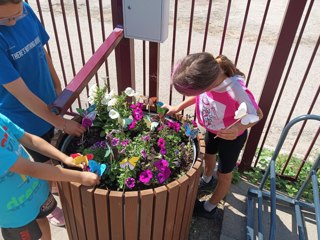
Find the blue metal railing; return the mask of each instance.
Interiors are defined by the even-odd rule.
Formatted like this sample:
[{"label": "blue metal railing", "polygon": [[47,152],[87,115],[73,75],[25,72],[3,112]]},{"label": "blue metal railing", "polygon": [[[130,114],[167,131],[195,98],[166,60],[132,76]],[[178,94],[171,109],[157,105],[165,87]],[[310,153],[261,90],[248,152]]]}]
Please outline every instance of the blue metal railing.
[{"label": "blue metal railing", "polygon": [[[249,188],[247,196],[247,239],[253,240],[255,235],[254,222],[254,217],[255,199],[257,199],[258,205],[258,230],[257,235],[258,239],[264,239],[263,209],[263,200],[270,202],[270,216],[269,239],[273,240],[276,239],[276,218],[277,200],[283,203],[286,203],[293,207],[295,211],[297,225],[298,229],[299,239],[306,239],[306,233],[303,221],[303,216],[301,212],[302,208],[310,210],[315,212],[317,228],[317,239],[320,239],[320,214],[319,191],[319,187],[317,175],[320,165],[320,154],[314,163],[307,177],[301,186],[298,192],[294,198],[289,197],[276,192],[276,172],[275,163],[282,146],[291,127],[301,121],[312,120],[316,120],[320,121],[320,115],[302,115],[290,121],[283,130],[267,169],[258,188]],[[313,203],[309,203],[300,199],[307,186],[311,181],[313,192]],[[268,178],[270,178],[270,191],[264,189]]]}]

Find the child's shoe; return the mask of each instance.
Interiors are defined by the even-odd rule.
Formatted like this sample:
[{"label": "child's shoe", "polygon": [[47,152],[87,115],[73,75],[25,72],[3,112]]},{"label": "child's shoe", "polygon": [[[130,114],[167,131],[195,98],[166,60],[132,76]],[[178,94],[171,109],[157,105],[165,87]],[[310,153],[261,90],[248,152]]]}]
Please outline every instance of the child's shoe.
[{"label": "child's shoe", "polygon": [[216,186],[218,181],[217,180],[216,178],[212,177],[210,181],[207,184],[201,177],[198,189],[198,191],[212,191],[214,190]]},{"label": "child's shoe", "polygon": [[65,226],[65,221],[62,209],[58,207],[56,207],[53,211],[53,212],[48,215],[47,218],[48,220],[52,225],[60,227]]},{"label": "child's shoe", "polygon": [[206,218],[209,219],[213,219],[215,218],[215,214],[217,209],[217,207],[216,207],[212,210],[209,212],[204,209],[204,205],[205,201],[200,201],[197,199],[195,203],[195,204],[193,212],[193,216]]}]

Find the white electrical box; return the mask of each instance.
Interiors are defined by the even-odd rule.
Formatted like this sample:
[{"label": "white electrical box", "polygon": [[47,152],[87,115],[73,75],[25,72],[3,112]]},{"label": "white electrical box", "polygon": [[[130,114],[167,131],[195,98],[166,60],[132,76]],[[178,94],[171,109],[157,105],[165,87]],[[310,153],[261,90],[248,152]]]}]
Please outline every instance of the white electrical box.
[{"label": "white electrical box", "polygon": [[123,0],[124,29],[124,36],[127,38],[131,38],[145,40],[155,42],[163,42],[167,39],[168,35],[169,13],[169,0]]}]

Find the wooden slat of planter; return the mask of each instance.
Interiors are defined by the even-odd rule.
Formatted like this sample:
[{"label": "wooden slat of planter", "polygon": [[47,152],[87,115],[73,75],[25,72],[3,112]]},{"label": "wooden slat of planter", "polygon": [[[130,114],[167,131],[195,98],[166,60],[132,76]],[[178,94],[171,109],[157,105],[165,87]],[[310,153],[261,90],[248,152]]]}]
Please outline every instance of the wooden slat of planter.
[{"label": "wooden slat of planter", "polygon": [[103,189],[96,189],[94,193],[95,212],[96,216],[97,229],[98,239],[108,240],[111,239],[110,234],[110,227],[109,214],[110,214],[108,206],[109,200],[108,195],[108,191]]},{"label": "wooden slat of planter", "polygon": [[133,240],[138,239],[138,227],[139,229],[138,220],[138,213],[139,215],[138,208],[138,194],[137,190],[132,192],[125,192],[125,212],[124,210],[125,238],[127,240]]},{"label": "wooden slat of planter", "polygon": [[181,239],[180,236],[181,226],[182,224],[183,214],[185,210],[185,204],[187,196],[188,184],[188,182],[189,178],[185,175],[183,176],[176,181],[178,181],[180,185],[178,202],[177,209],[176,208],[175,226],[174,230],[173,239]]},{"label": "wooden slat of planter", "polygon": [[148,189],[150,190],[144,190],[140,192],[140,214],[139,239],[142,240],[149,240],[151,239],[152,219],[153,208],[154,194],[152,189]]},{"label": "wooden slat of planter", "polygon": [[163,237],[164,233],[163,233],[165,222],[166,203],[167,201],[167,189],[164,185],[160,187],[154,189],[155,197],[154,202],[155,200],[154,207],[154,214],[153,218],[154,220],[153,224],[152,239],[157,240],[163,239]]},{"label": "wooden slat of planter", "polygon": [[111,191],[109,195],[110,211],[111,235],[111,239],[123,239],[124,237],[124,228],[123,223],[124,225],[123,216],[123,193],[121,192],[115,191]]},{"label": "wooden slat of planter", "polygon": [[164,234],[164,239],[167,240],[171,240],[173,236],[173,230],[175,219],[176,209],[178,201],[179,191],[179,182],[177,181],[173,181],[175,182],[172,182],[167,185],[168,191],[168,199],[166,211],[166,216]]},{"label": "wooden slat of planter", "polygon": [[92,187],[81,186],[81,191],[82,205],[84,218],[86,234],[86,239],[94,240],[97,239],[97,234],[95,216],[94,195],[93,197],[94,188]]},{"label": "wooden slat of planter", "polygon": [[194,192],[195,187],[197,190],[198,186],[195,186],[195,180],[196,170],[192,168],[187,173],[188,178],[189,176],[189,184],[187,193],[187,197],[186,201],[184,214],[182,224],[180,236],[180,239],[188,239],[187,236],[188,236],[188,232],[187,232],[189,228],[188,226],[189,220],[189,216],[192,215],[193,207],[192,209],[191,205],[194,205],[193,202],[194,201],[192,195]]},{"label": "wooden slat of planter", "polygon": [[75,217],[75,221],[77,229],[78,235],[78,239],[83,240],[81,239],[86,240],[86,235],[84,222],[84,218],[82,210],[82,205],[81,194],[80,190],[81,184],[79,183],[71,182],[70,185],[72,199],[73,205],[73,209]]},{"label": "wooden slat of planter", "polygon": [[75,223],[75,216],[74,218],[72,199],[70,189],[70,184],[67,182],[58,182],[59,193],[61,201],[62,208],[63,210],[66,223],[66,226],[69,239],[78,239],[77,230]]},{"label": "wooden slat of planter", "polygon": [[[202,170],[202,160],[198,158],[198,159],[194,165],[194,167],[192,167],[196,170],[195,177],[195,186],[194,191],[192,195],[193,197],[190,207],[191,208],[193,209],[194,207],[195,201],[197,197],[197,194],[199,183]],[[188,225],[190,228],[190,226],[192,219],[192,214],[190,214],[190,216],[188,218]],[[189,231],[190,230],[186,231],[189,232]]]}]

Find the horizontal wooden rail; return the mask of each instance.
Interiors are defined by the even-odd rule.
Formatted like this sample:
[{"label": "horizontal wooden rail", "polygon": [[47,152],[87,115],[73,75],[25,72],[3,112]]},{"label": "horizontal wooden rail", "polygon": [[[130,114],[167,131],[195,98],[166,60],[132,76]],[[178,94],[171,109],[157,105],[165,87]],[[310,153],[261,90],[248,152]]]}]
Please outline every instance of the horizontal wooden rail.
[{"label": "horizontal wooden rail", "polygon": [[119,28],[115,28],[107,38],[92,56],[81,69],[72,80],[66,87],[55,101],[51,104],[50,108],[53,113],[58,114],[63,114],[69,109],[72,104],[82,91],[88,84],[91,79],[105,61],[110,54],[116,47],[123,38],[124,34],[123,33],[123,29]]}]

